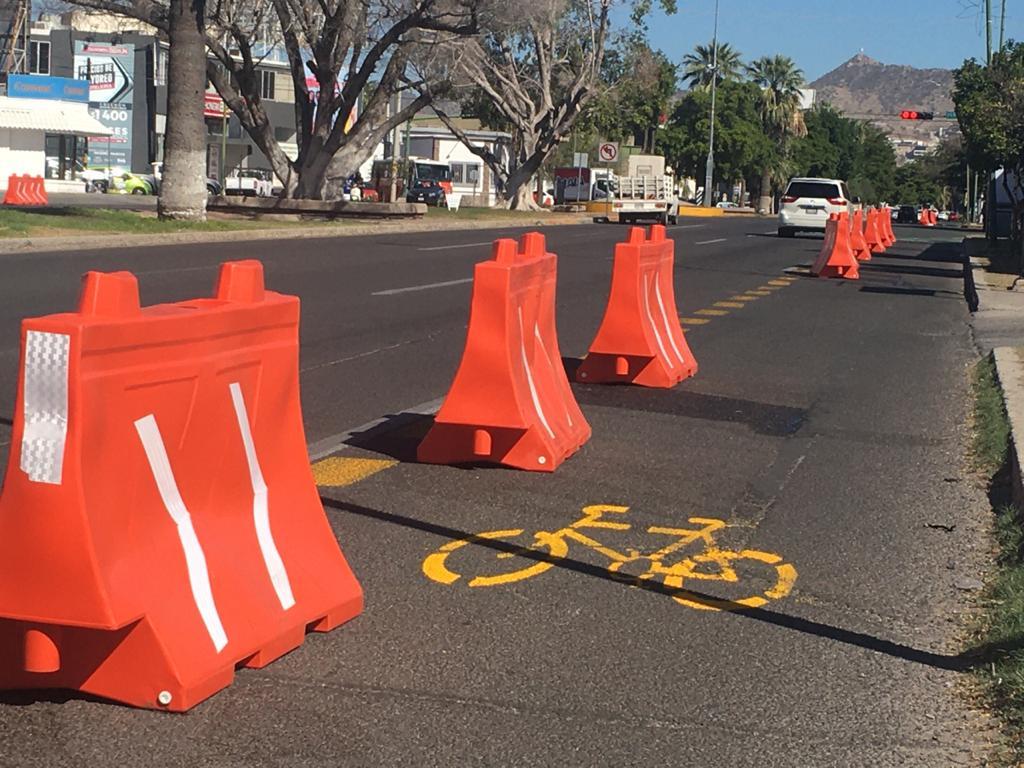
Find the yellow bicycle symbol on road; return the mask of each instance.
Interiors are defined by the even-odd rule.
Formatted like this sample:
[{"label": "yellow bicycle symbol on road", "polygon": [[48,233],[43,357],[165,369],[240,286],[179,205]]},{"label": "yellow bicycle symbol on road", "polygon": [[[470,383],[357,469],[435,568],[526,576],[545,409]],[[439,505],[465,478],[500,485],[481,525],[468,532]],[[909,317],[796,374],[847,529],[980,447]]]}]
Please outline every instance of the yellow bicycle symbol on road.
[{"label": "yellow bicycle symbol on road", "polygon": [[[729,527],[724,521],[712,518],[692,517],[687,521],[696,528],[647,527],[647,534],[672,537],[672,541],[655,551],[644,553],[632,548],[621,551],[611,548],[584,531],[599,530],[628,531],[632,526],[623,520],[630,507],[611,505],[593,505],[583,508],[583,517],[556,531],[535,531],[530,546],[515,546],[526,533],[523,529],[495,530],[448,542],[425,558],[421,568],[428,578],[450,586],[466,576],[469,587],[490,587],[513,583],[541,575],[567,558],[570,543],[577,543],[608,559],[607,571],[617,580],[638,584],[650,581],[663,583],[675,601],[692,608],[707,610],[730,610],[761,607],[770,600],[783,598],[789,594],[797,577],[796,569],[776,554],[752,549],[730,550],[716,545],[715,534]],[[475,551],[466,545],[494,540],[517,547],[494,552],[498,561],[511,561],[512,570],[495,569],[496,573],[470,575],[453,570],[452,555]],[[726,593],[720,598],[707,595],[704,590]],[[756,582],[762,589],[743,585]]]}]

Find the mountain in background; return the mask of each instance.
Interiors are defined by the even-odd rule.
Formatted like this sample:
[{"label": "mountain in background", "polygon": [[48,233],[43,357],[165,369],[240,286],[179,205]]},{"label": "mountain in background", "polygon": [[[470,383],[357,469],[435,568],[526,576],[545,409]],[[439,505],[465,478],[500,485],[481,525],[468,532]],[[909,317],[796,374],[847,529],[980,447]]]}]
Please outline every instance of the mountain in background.
[{"label": "mountain in background", "polygon": [[829,103],[850,117],[867,119],[883,128],[895,138],[910,139],[932,143],[938,140],[940,131],[958,130],[956,122],[948,120],[920,121],[900,120],[899,113],[903,110],[931,111],[941,118],[948,111],[955,110],[951,95],[953,84],[953,72],[946,69],[920,69],[908,66],[884,64],[860,53],[811,83],[809,87],[816,89],[816,103]]}]

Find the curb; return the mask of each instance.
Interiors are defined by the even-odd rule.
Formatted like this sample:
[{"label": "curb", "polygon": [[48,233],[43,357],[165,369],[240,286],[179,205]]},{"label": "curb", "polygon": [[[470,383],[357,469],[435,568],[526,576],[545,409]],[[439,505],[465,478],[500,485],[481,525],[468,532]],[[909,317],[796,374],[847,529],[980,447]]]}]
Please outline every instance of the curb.
[{"label": "curb", "polygon": [[1003,395],[1004,405],[1010,427],[1009,445],[1011,472],[1011,492],[1013,504],[1024,509],[1024,483],[1022,477],[1020,462],[1020,442],[1024,432],[1024,347],[1004,347],[995,347],[992,352],[996,371],[996,377]]},{"label": "curb", "polygon": [[0,239],[0,256],[37,252],[141,247],[163,245],[182,245],[253,241],[323,239],[369,235],[391,232],[400,234],[441,231],[459,231],[483,228],[497,228],[510,229],[576,225],[590,222],[589,218],[559,216],[546,221],[541,217],[534,221],[487,218],[449,222],[434,220],[405,221],[394,224],[378,222],[315,227],[310,229],[285,228],[197,232],[189,231],[137,235],[112,233],[93,235]]}]

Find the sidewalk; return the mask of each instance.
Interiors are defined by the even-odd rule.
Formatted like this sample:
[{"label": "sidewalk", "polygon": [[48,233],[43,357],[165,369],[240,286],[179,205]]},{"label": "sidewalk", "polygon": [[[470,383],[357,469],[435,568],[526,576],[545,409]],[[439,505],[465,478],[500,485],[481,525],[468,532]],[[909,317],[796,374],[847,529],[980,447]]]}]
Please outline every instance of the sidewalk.
[{"label": "sidewalk", "polygon": [[1024,283],[1016,274],[988,269],[992,263],[982,255],[986,244],[984,238],[965,238],[964,252],[971,265],[978,294],[978,309],[973,313],[972,322],[975,342],[982,354],[993,354],[999,383],[1003,396],[1011,431],[1012,494],[1015,502],[1024,508],[1024,483],[1021,478],[1020,459],[1024,446],[1024,341]]}]

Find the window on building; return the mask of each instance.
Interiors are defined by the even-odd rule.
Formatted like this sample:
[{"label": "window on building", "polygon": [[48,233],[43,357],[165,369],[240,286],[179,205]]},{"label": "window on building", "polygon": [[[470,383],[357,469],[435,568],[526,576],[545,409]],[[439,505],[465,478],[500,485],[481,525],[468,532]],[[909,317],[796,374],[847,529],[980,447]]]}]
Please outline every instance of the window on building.
[{"label": "window on building", "polygon": [[260,95],[262,99],[269,100],[274,100],[275,96],[275,72],[264,70],[260,70]]},{"label": "window on building", "polygon": [[477,163],[472,163],[452,162],[451,164],[453,183],[471,185],[476,185],[480,184],[480,165]]},{"label": "window on building", "polygon": [[34,74],[48,75],[50,72],[50,43],[41,41],[30,41],[29,48],[29,73]]}]

